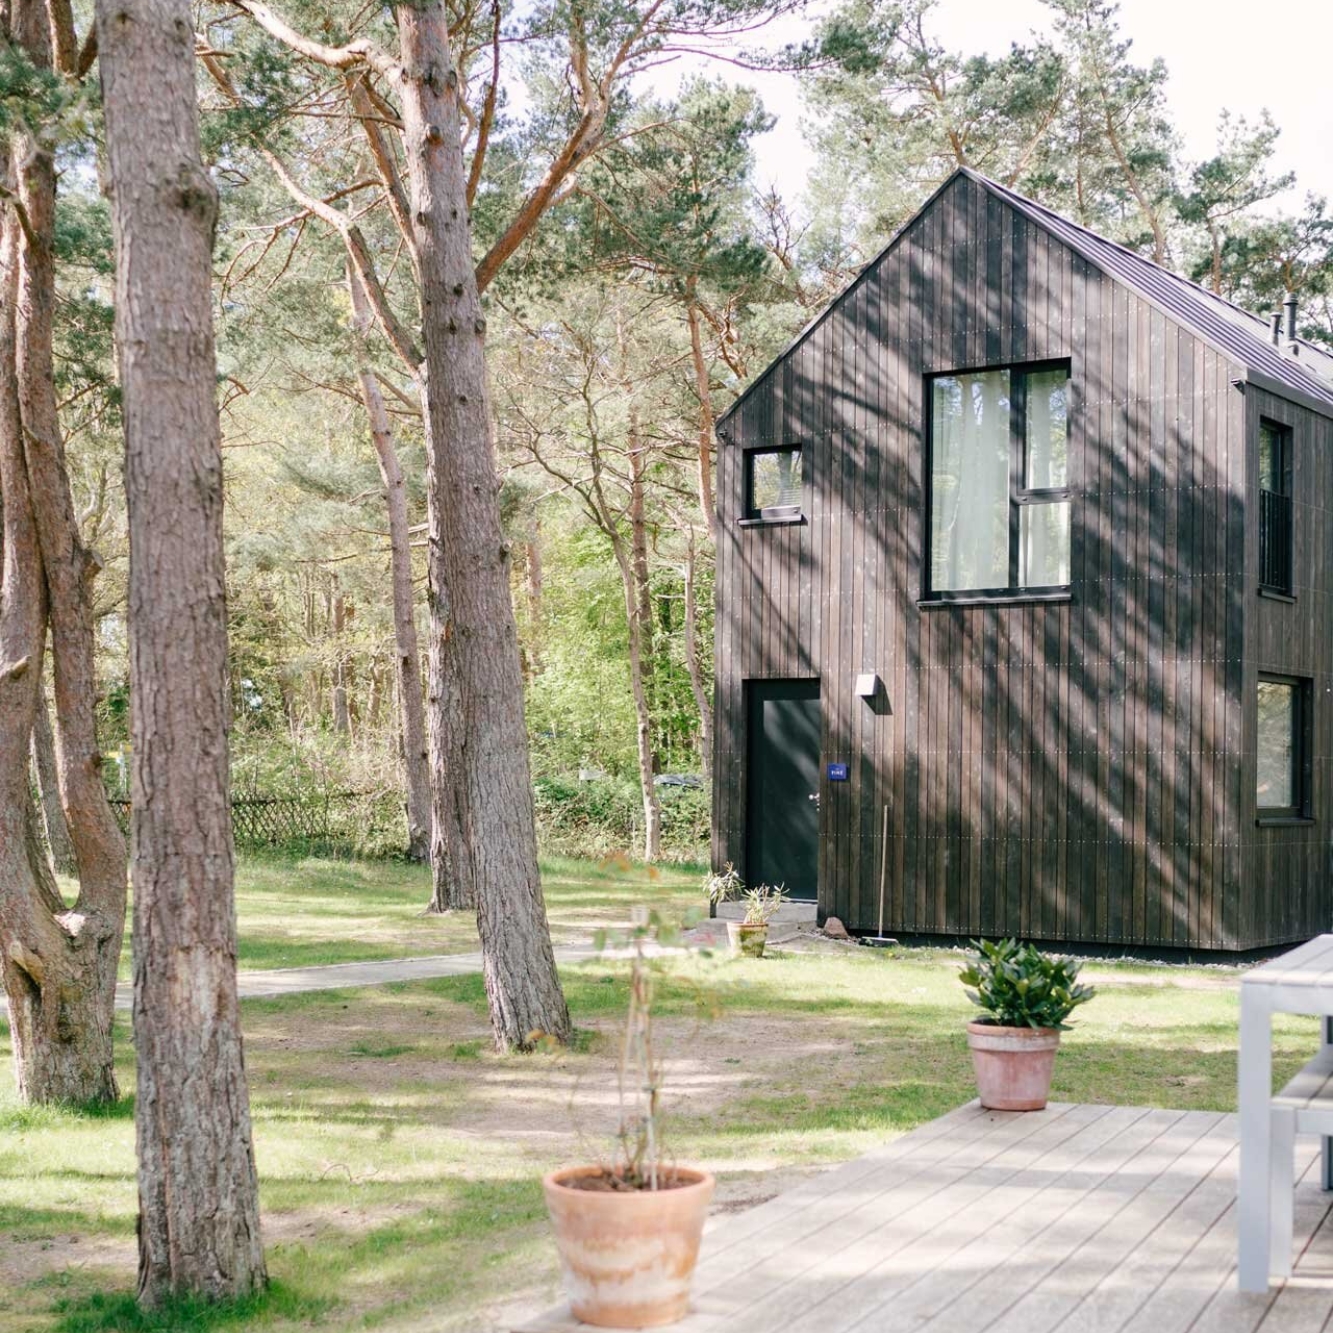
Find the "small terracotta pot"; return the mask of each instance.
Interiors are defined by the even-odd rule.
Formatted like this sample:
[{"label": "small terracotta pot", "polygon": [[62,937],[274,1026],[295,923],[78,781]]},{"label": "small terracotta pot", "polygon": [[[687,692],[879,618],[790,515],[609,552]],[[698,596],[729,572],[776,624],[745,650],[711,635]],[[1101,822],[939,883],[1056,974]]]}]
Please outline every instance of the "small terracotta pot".
[{"label": "small terracotta pot", "polygon": [[727,925],[730,952],[733,957],[742,954],[749,957],[760,958],[764,953],[768,930],[768,924],[752,924],[728,920]]},{"label": "small terracotta pot", "polygon": [[1006,1027],[971,1021],[967,1030],[980,1102],[987,1109],[1014,1111],[1041,1110],[1047,1105],[1055,1058],[1061,1035],[1058,1029]]},{"label": "small terracotta pot", "polygon": [[685,1315],[707,1209],[714,1190],[714,1177],[706,1171],[677,1167],[676,1177],[689,1183],[665,1190],[622,1192],[574,1188],[565,1182],[600,1174],[603,1168],[584,1166],[557,1171],[544,1176],[543,1188],[554,1227],[565,1286],[576,1318],[594,1326],[628,1329],[654,1327],[673,1323]]}]

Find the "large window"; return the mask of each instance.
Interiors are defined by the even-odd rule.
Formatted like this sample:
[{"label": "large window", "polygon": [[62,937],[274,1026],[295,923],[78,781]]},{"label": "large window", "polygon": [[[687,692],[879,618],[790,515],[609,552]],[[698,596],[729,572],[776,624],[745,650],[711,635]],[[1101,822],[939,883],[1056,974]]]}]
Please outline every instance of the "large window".
[{"label": "large window", "polygon": [[1310,771],[1308,762],[1310,726],[1310,690],[1308,681],[1278,676],[1261,676],[1258,682],[1257,713],[1257,766],[1256,803],[1260,817],[1303,818],[1310,814]]},{"label": "large window", "polygon": [[1261,421],[1259,435],[1260,587],[1287,595],[1292,594],[1293,514],[1291,475],[1291,433],[1289,428],[1267,421]]},{"label": "large window", "polygon": [[804,491],[801,447],[796,445],[778,448],[746,451],[745,463],[746,518],[752,520],[779,520],[800,518],[802,512]]},{"label": "large window", "polygon": [[1069,370],[1067,363],[935,375],[928,379],[930,520],[927,597],[1000,596],[1064,591],[1070,583]]}]

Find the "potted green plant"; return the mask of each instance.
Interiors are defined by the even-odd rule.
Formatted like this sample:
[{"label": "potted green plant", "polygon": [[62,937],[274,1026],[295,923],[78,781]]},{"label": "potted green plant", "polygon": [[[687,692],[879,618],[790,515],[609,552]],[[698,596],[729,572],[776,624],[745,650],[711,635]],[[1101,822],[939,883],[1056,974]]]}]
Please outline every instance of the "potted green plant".
[{"label": "potted green plant", "polygon": [[575,1318],[594,1326],[635,1329],[670,1324],[685,1316],[706,1213],[716,1182],[707,1170],[677,1165],[665,1151],[661,1110],[662,1068],[652,1029],[654,972],[643,948],[648,940],[670,944],[678,933],[653,912],[628,932],[632,950],[628,1012],[618,1068],[620,1112],[614,1160],[552,1172],[543,1178],[544,1192],[555,1233],[565,1285]]},{"label": "potted green plant", "polygon": [[732,956],[742,955],[761,959],[765,950],[770,922],[785,900],[785,887],[760,884],[747,890],[743,895],[745,913],[741,921],[728,921],[728,939]]},{"label": "potted green plant", "polygon": [[969,999],[987,1015],[968,1024],[967,1030],[980,1102],[987,1109],[1018,1111],[1039,1110],[1046,1106],[1061,1032],[1069,1027],[1067,1020],[1075,1008],[1093,998],[1094,988],[1078,984],[1079,962],[1046,954],[1033,945],[1010,939],[997,942],[973,941],[977,956],[959,973]]}]

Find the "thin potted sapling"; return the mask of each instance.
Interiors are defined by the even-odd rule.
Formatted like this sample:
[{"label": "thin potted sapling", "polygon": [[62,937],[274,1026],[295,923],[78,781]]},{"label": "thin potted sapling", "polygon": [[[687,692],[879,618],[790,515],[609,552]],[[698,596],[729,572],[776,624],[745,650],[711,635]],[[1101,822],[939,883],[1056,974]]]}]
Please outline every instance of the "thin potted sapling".
[{"label": "thin potted sapling", "polygon": [[1093,998],[1095,990],[1077,981],[1081,965],[1074,960],[1046,954],[1031,944],[1009,939],[997,942],[973,941],[976,956],[959,974],[971,1001],[987,1015],[968,1024],[967,1030],[980,1102],[987,1109],[1016,1111],[1039,1110],[1046,1107],[1061,1033],[1074,1009]]},{"label": "thin potted sapling", "polygon": [[576,1318],[595,1327],[642,1328],[671,1324],[685,1315],[704,1222],[716,1182],[709,1171],[676,1164],[667,1153],[663,1138],[661,1060],[653,1038],[654,971],[644,949],[647,942],[672,943],[678,930],[652,912],[628,931],[631,959],[628,1009],[618,1068],[619,1120],[613,1161],[558,1170],[544,1177],[544,1191],[555,1234],[565,1286]]}]

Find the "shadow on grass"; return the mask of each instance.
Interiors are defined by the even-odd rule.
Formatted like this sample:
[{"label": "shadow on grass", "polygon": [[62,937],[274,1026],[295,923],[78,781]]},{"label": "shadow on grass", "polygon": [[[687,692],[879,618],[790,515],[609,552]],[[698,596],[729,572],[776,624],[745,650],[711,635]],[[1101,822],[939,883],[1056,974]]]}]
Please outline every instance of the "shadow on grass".
[{"label": "shadow on grass", "polygon": [[250,1329],[278,1320],[314,1320],[330,1308],[333,1302],[305,1294],[277,1281],[260,1294],[235,1301],[212,1302],[196,1298],[179,1298],[147,1311],[140,1307],[133,1293],[95,1293],[56,1302],[56,1333],[204,1333],[216,1329]]}]

